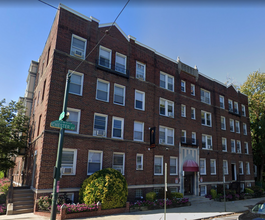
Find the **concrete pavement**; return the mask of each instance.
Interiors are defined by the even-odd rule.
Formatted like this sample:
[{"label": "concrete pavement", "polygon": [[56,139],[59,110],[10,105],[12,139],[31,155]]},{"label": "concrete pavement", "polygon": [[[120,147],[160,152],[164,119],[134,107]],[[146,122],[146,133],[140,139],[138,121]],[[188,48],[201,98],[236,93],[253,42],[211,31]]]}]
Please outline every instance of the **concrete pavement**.
[{"label": "concrete pavement", "polygon": [[[223,202],[218,202],[210,200],[205,200],[201,201],[199,200],[191,201],[191,206],[187,206],[176,208],[167,209],[166,220],[190,220],[199,219],[231,214],[235,212],[238,213],[248,210],[248,206],[252,206],[258,202],[265,199],[263,198],[256,198],[254,199],[242,200],[227,202],[226,205],[226,212],[224,211],[225,207]],[[164,212],[163,208],[158,210],[154,210],[135,212],[115,215],[86,218],[79,218],[76,220],[164,220]],[[49,220],[49,218],[36,215],[29,213],[31,214],[8,215],[0,216],[0,220]]]}]

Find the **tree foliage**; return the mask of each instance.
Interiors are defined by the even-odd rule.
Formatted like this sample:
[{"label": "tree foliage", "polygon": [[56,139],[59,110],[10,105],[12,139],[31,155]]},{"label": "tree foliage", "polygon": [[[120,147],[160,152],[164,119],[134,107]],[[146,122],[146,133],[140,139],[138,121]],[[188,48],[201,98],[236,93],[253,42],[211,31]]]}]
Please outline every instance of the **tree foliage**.
[{"label": "tree foliage", "polygon": [[8,104],[5,104],[5,99],[0,102],[0,171],[2,171],[6,174],[7,170],[11,168],[15,165],[13,157],[17,155],[20,149],[26,147],[28,124],[29,119],[25,114],[25,108],[22,102],[18,102],[12,101]]},{"label": "tree foliage", "polygon": [[254,164],[260,167],[258,179],[262,179],[262,174],[263,168],[265,161],[265,73],[261,73],[257,71],[249,75],[246,82],[240,87],[240,91],[248,96],[249,106],[249,111],[250,125],[252,141],[252,150],[254,158]]}]

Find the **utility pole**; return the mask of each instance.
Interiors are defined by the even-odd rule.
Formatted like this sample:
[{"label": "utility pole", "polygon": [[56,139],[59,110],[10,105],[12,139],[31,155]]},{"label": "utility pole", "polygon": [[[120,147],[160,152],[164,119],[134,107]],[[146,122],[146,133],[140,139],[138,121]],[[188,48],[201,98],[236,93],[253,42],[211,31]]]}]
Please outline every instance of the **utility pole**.
[{"label": "utility pole", "polygon": [[[57,154],[56,165],[54,168],[53,175],[54,180],[53,187],[52,208],[51,206],[51,216],[50,220],[56,220],[57,205],[57,201],[59,190],[60,171],[61,167],[62,152],[64,136],[65,129],[63,126],[63,122],[62,122],[60,127],[60,131],[59,135],[58,144]],[[66,121],[67,117],[66,115],[67,110],[68,92],[69,92],[70,80],[72,73],[69,72],[67,75],[65,90],[63,103],[63,107],[62,112],[59,119],[61,121]]]},{"label": "utility pole", "polygon": [[164,220],[166,220],[166,199],[167,185],[167,163],[165,163],[165,184],[164,199]]},{"label": "utility pole", "polygon": [[224,199],[224,207],[226,213],[226,200],[225,187],[225,168],[223,165],[223,185]]}]

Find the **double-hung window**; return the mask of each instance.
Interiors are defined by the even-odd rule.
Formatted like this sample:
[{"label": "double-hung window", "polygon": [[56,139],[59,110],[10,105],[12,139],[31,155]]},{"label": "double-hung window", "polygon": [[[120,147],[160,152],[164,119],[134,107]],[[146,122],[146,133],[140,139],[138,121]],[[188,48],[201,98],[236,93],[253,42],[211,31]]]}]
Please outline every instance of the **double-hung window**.
[{"label": "double-hung window", "polygon": [[106,137],[107,135],[107,121],[108,117],[107,115],[95,113],[94,118],[94,124],[93,135],[95,136],[99,136]]},{"label": "double-hung window", "polygon": [[72,36],[71,49],[70,55],[71,54],[73,56],[80,57],[78,58],[85,59],[86,51],[86,46],[87,40],[83,38],[73,34]]},{"label": "double-hung window", "polygon": [[103,152],[101,151],[97,151],[89,150],[88,157],[88,164],[87,175],[90,175],[102,169],[102,160]]},{"label": "double-hung window", "polygon": [[136,78],[141,80],[145,80],[146,74],[146,65],[137,61],[136,64]]},{"label": "double-hung window", "polygon": [[84,74],[80,73],[74,72],[71,77],[69,88],[69,93],[82,96],[83,84],[83,80]]},{"label": "double-hung window", "polygon": [[211,104],[210,92],[206,90],[202,89],[201,90],[201,101],[208,104]]},{"label": "double-hung window", "polygon": [[125,158],[125,154],[123,153],[119,153],[115,152],[114,154],[113,152],[113,161],[112,168],[115,169],[120,172],[124,175]]},{"label": "double-hung window", "polygon": [[174,129],[162,126],[159,126],[159,144],[163,144],[174,145]]},{"label": "double-hung window", "polygon": [[237,142],[237,153],[241,153],[241,143],[238,139]]},{"label": "double-hung window", "polygon": [[119,53],[116,53],[115,66],[115,71],[125,74],[126,74],[126,56]]},{"label": "double-hung window", "polygon": [[233,101],[229,99],[228,100],[228,110],[231,112],[233,112]]},{"label": "double-hung window", "polygon": [[109,90],[110,84],[109,82],[98,79],[97,82],[97,88],[96,95],[96,99],[99,100],[107,102],[109,102]]},{"label": "double-hung window", "polygon": [[181,80],[181,90],[182,92],[186,92],[186,82],[183,80]]},{"label": "double-hung window", "polygon": [[186,105],[181,104],[181,117],[186,117]]},{"label": "double-hung window", "polygon": [[191,119],[195,119],[194,120],[196,119],[196,115],[195,108],[191,107]]},{"label": "double-hung window", "polygon": [[211,175],[216,175],[216,160],[215,159],[211,159],[210,161]]},{"label": "double-hung window", "polygon": [[192,132],[192,145],[196,145],[196,132]]},{"label": "double-hung window", "polygon": [[249,153],[248,148],[248,144],[249,143],[245,142],[244,143],[245,154],[248,154]]},{"label": "double-hung window", "polygon": [[237,115],[239,113],[238,104],[237,102],[234,102],[234,111]]},{"label": "double-hung window", "polygon": [[241,106],[242,108],[242,116],[246,116],[246,110],[245,105],[242,104]]},{"label": "double-hung window", "polygon": [[176,157],[170,157],[170,175],[178,175],[178,158]]},{"label": "double-hung window", "polygon": [[227,139],[223,137],[222,138],[222,151],[227,152]]},{"label": "double-hung window", "polygon": [[135,90],[135,109],[142,110],[144,111],[145,109],[145,93],[137,90]]},{"label": "double-hung window", "polygon": [[208,149],[212,150],[213,149],[212,142],[212,136],[203,134],[202,137],[202,149]]},{"label": "double-hung window", "polygon": [[202,158],[200,160],[200,169],[199,167],[200,171],[200,175],[206,175],[206,159]]},{"label": "double-hung window", "polygon": [[100,46],[99,51],[99,65],[101,65],[102,66],[110,69],[111,67],[111,55],[112,51],[109,49],[102,46]]},{"label": "double-hung window", "polygon": [[235,140],[231,139],[231,152],[234,153],[236,152],[235,147]]},{"label": "double-hung window", "polygon": [[240,122],[239,121],[235,121],[236,131],[236,133],[240,133]]},{"label": "double-hung window", "polygon": [[228,161],[227,160],[223,160],[223,171],[225,175],[228,175]]},{"label": "double-hung window", "polygon": [[247,127],[245,123],[243,123],[243,134],[246,135],[247,135]]},{"label": "double-hung window", "polygon": [[144,123],[142,122],[136,122],[135,120],[134,125],[134,141],[144,141]]},{"label": "double-hung window", "polygon": [[194,96],[195,96],[195,85],[193,84],[191,84],[191,95]]},{"label": "double-hung window", "polygon": [[224,101],[224,96],[221,96],[220,94],[219,98],[220,104],[220,108],[224,109],[225,108]]},{"label": "double-hung window", "polygon": [[186,130],[182,130],[182,131],[181,135],[182,133],[181,138],[181,143],[186,143]]},{"label": "double-hung window", "polygon": [[77,152],[77,150],[75,149],[69,149],[63,148],[62,157],[61,168],[62,166],[62,175],[75,175],[76,171]]},{"label": "double-hung window", "polygon": [[230,119],[230,131],[233,132],[234,132],[234,120],[232,119]]},{"label": "double-hung window", "polygon": [[125,86],[120,85],[116,84],[114,84],[114,101],[113,99],[114,104],[116,104],[124,106],[125,104]]},{"label": "double-hung window", "polygon": [[155,155],[154,160],[154,175],[163,175],[163,156],[161,156]]},{"label": "double-hung window", "polygon": [[143,170],[143,154],[137,154],[136,157],[136,170]]},{"label": "double-hung window", "polygon": [[171,117],[173,118],[174,116],[174,102],[164,99],[160,98],[160,115]]},{"label": "double-hung window", "polygon": [[124,124],[124,120],[123,118],[113,117],[112,122],[112,138],[124,139],[123,138],[123,134]]},{"label": "double-hung window", "polygon": [[69,122],[73,123],[75,126],[75,130],[66,130],[67,133],[74,133],[78,134],[79,132],[79,128],[80,120],[81,110],[77,109],[69,108],[67,108],[67,112],[69,112],[69,114],[70,114],[68,119],[66,120]]},{"label": "double-hung window", "polygon": [[250,169],[249,162],[246,162],[246,174],[249,175],[250,175]]},{"label": "double-hung window", "polygon": [[209,126],[211,126],[211,113],[203,111],[201,111],[201,115],[202,125]]},{"label": "double-hung window", "polygon": [[239,174],[242,175],[244,174],[243,167],[243,162],[241,161],[239,161]]},{"label": "double-hung window", "polygon": [[160,72],[160,87],[171,91],[174,91],[174,77],[170,75]]},{"label": "double-hung window", "polygon": [[201,196],[205,196],[207,193],[207,185],[201,185],[200,188],[201,192]]},{"label": "double-hung window", "polygon": [[222,130],[226,130],[226,122],[225,117],[221,116],[221,128]]}]

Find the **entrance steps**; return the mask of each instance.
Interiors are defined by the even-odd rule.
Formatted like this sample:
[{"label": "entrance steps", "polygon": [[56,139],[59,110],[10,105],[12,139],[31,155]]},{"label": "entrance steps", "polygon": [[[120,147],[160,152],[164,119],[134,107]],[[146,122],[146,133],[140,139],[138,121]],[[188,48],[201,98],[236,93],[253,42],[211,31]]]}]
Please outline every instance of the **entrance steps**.
[{"label": "entrance steps", "polygon": [[202,203],[212,201],[208,198],[206,198],[203,196],[188,195],[184,195],[184,198],[189,198],[189,202],[194,203],[192,204],[197,203]]},{"label": "entrance steps", "polygon": [[31,213],[33,212],[34,202],[34,194],[32,190],[28,188],[24,187],[14,187],[13,190],[13,214]]}]

